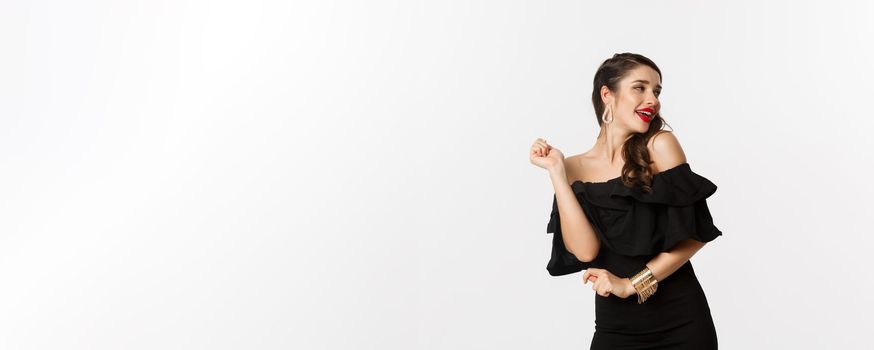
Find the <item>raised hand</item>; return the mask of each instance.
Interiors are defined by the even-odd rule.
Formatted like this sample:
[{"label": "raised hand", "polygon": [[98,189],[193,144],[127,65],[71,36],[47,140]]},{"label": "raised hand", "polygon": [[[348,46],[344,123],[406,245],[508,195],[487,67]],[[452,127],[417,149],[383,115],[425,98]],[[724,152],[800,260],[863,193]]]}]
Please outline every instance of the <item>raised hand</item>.
[{"label": "raised hand", "polygon": [[551,170],[564,165],[564,156],[561,151],[548,144],[545,140],[539,138],[534,141],[531,147],[529,155],[531,163],[544,169]]}]

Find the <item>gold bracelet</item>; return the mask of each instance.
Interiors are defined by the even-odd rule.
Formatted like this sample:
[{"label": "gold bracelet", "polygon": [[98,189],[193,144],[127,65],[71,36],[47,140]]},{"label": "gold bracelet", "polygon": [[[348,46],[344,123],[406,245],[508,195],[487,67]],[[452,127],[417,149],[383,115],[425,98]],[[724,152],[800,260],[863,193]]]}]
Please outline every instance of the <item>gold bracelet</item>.
[{"label": "gold bracelet", "polygon": [[633,286],[637,292],[638,296],[638,303],[641,304],[656,292],[658,282],[655,278],[650,270],[648,266],[632,277],[631,280]]}]

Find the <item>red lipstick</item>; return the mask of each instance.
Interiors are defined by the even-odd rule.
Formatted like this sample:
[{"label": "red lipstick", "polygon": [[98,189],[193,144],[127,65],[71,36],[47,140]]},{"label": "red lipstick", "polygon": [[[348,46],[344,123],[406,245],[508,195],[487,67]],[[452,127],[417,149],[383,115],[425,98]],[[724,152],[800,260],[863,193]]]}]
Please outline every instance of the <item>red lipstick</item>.
[{"label": "red lipstick", "polygon": [[642,109],[636,110],[636,114],[645,122],[649,123],[653,118],[654,114],[654,110],[651,108],[644,108]]}]

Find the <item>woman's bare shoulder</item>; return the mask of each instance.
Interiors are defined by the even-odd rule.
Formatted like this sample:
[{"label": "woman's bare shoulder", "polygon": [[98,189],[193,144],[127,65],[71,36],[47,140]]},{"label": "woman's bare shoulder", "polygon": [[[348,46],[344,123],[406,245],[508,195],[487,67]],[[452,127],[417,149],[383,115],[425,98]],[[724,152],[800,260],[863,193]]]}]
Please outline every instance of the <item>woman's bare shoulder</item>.
[{"label": "woman's bare shoulder", "polygon": [[653,164],[651,166],[654,173],[658,173],[664,170],[672,168],[687,161],[684,151],[679,141],[672,131],[661,131],[650,139],[647,146]]},{"label": "woman's bare shoulder", "polygon": [[567,157],[565,157],[565,168],[569,182],[579,179],[584,178],[583,170],[585,166],[587,159],[588,151],[585,152],[581,153]]}]

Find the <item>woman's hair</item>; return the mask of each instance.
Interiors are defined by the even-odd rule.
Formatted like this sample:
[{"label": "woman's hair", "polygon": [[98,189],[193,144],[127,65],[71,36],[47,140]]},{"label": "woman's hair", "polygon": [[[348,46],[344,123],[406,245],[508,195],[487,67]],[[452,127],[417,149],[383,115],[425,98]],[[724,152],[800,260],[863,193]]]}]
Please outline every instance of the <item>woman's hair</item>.
[{"label": "woman's hair", "polygon": [[[635,133],[624,143],[623,154],[624,164],[621,177],[625,186],[632,187],[640,186],[644,192],[651,192],[652,174],[649,167],[652,163],[649,152],[646,146],[649,140],[662,130],[665,123],[659,112],[653,116],[648,129],[645,133]],[[592,96],[592,101],[595,109],[597,121],[600,127],[603,123],[601,117],[606,108],[600,96],[601,87],[606,85],[611,92],[619,94],[619,83],[629,71],[642,65],[646,65],[656,71],[661,79],[661,72],[654,62],[642,55],[631,53],[617,53],[611,58],[604,61],[595,73]]]}]

